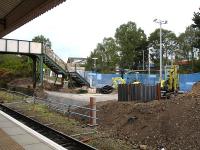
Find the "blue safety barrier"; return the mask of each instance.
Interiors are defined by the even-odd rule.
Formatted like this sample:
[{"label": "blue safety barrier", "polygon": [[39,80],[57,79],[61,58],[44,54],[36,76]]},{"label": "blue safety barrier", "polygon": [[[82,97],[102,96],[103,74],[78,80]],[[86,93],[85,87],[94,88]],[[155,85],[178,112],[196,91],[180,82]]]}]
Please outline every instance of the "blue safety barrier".
[{"label": "blue safety barrier", "polygon": [[145,74],[126,74],[125,76],[124,74],[124,79],[125,79],[127,84],[132,83],[135,81],[139,81],[144,84],[155,85],[159,82],[159,75],[157,74],[149,74],[151,75]]},{"label": "blue safety barrier", "polygon": [[193,84],[199,81],[200,81],[200,73],[195,73],[191,74],[180,74],[179,76],[180,90],[183,91],[188,92],[186,91],[191,91]]},{"label": "blue safety barrier", "polygon": [[[89,83],[90,83],[91,87],[95,87],[100,88],[106,85],[112,85],[112,78],[118,77],[122,77],[121,76],[120,74],[104,74],[89,72],[84,72],[84,74],[82,74]],[[125,81],[126,79],[126,83],[131,83],[135,81],[135,80],[139,80],[141,83],[146,84],[154,85],[159,82],[159,74],[150,74],[150,76],[147,74],[139,74],[135,73],[137,74],[125,74],[124,77]],[[191,91],[193,84],[199,81],[200,81],[200,73],[194,73],[192,74],[180,74],[179,76],[180,90],[185,92],[190,91]]]}]

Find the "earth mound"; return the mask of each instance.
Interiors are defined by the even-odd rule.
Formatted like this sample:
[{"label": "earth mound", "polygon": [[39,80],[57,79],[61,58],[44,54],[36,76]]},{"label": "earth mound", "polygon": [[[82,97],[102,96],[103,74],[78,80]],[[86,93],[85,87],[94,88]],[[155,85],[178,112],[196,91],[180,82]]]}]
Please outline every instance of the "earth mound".
[{"label": "earth mound", "polygon": [[98,130],[104,131],[110,134],[110,136],[116,138],[125,140],[139,147],[141,145],[147,145],[147,149],[160,149],[163,147],[167,149],[193,149],[195,150],[200,149],[200,87],[200,83],[196,83],[193,87],[191,92],[179,95],[168,100],[153,101],[147,103],[125,102],[110,101],[106,102],[101,102],[97,104],[99,110],[96,117],[100,118]]}]

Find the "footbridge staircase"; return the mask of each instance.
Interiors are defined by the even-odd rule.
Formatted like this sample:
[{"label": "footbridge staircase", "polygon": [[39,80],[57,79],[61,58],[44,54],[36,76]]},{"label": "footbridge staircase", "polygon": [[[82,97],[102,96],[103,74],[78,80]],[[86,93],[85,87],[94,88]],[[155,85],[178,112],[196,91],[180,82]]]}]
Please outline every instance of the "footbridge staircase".
[{"label": "footbridge staircase", "polygon": [[[33,60],[33,72],[36,72],[36,61],[39,60],[40,64],[40,80],[43,84],[43,64],[44,64],[54,72],[58,75],[61,74],[64,80],[65,79],[69,79],[69,80],[74,82],[76,85],[81,86],[90,86],[89,82],[77,72],[69,67],[64,61],[49,48],[46,47],[41,43],[30,41],[21,40],[9,39],[0,39],[0,54],[8,54],[25,55],[30,56]],[[36,81],[36,74],[34,74],[33,77],[34,81]]]}]

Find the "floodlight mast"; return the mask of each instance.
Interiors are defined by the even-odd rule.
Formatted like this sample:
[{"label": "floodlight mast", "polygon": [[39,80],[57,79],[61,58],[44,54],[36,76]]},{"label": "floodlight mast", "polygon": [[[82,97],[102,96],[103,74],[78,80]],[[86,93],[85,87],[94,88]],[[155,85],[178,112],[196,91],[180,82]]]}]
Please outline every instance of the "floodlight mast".
[{"label": "floodlight mast", "polygon": [[167,24],[167,20],[163,20],[165,21],[158,19],[154,19],[153,22],[158,23],[160,26],[160,83],[162,80],[162,24]]}]

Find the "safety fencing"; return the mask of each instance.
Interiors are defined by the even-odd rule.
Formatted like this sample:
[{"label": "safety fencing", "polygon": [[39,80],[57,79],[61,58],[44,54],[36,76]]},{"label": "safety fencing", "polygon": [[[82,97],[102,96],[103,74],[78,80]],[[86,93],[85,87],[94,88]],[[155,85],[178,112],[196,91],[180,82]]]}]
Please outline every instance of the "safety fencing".
[{"label": "safety fencing", "polygon": [[[112,85],[112,78],[121,77],[121,75],[119,74],[104,74],[88,72],[82,72],[81,75],[90,83],[91,87],[101,88],[102,87],[106,85]],[[158,83],[159,83],[159,74],[149,74],[151,75],[146,74],[142,74],[138,73],[140,74],[126,74],[124,75],[124,79],[125,79],[127,84],[133,83],[133,81],[138,80],[142,83],[144,84],[155,85]],[[179,80],[180,90],[186,92],[191,90],[194,83],[200,81],[200,73],[194,73],[192,74],[179,74]],[[164,74],[163,77],[164,79]]]},{"label": "safety fencing", "polygon": [[180,86],[180,90],[185,91],[191,91],[193,84],[199,81],[200,81],[200,73],[194,73],[192,74],[180,74],[179,78]]},{"label": "safety fencing", "polygon": [[[90,97],[90,100],[89,107],[82,106],[78,105],[73,105],[60,102],[57,101],[49,98],[48,99],[37,97],[36,97],[34,93],[33,96],[27,95],[23,93],[15,91],[12,91],[4,88],[0,88],[0,91],[5,91],[6,93],[4,94],[10,94],[11,99],[12,97],[12,102],[6,104],[14,104],[21,103],[19,104],[28,103],[32,103],[36,104],[36,103],[45,105],[49,108],[65,115],[72,116],[78,116],[82,118],[87,118],[88,120],[88,125],[92,127],[97,125],[97,121],[98,119],[96,116],[96,112],[98,111],[96,108],[96,100],[94,97]],[[21,97],[17,97],[17,95],[19,96]],[[83,110],[84,111],[81,111],[79,110]],[[7,95],[6,96],[7,98]]]},{"label": "safety fencing", "polygon": [[161,92],[160,88],[160,84],[152,85],[135,84],[119,84],[118,89],[118,101],[145,101],[160,100]]}]

